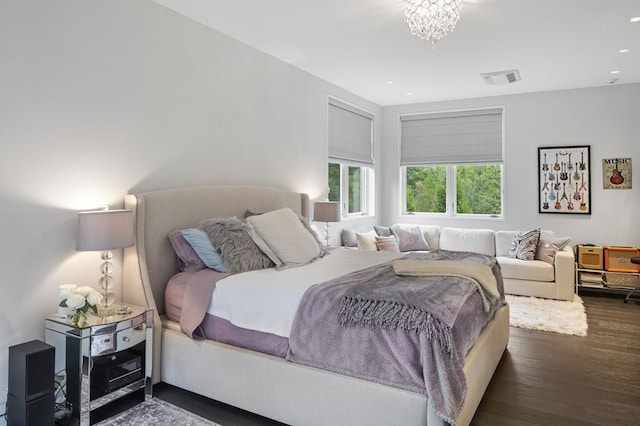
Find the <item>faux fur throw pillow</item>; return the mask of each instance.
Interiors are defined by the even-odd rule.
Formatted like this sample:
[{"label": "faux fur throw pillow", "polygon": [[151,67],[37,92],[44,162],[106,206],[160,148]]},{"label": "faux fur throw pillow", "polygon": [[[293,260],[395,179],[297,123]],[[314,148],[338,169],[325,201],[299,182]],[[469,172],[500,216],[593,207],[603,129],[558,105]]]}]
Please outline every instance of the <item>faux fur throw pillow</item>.
[{"label": "faux fur throw pillow", "polygon": [[223,263],[231,273],[237,273],[260,269],[270,268],[275,266],[273,262],[261,251],[250,236],[244,223],[235,217],[209,219],[201,222],[200,227],[207,235],[214,247],[219,250]]},{"label": "faux fur throw pillow", "polygon": [[540,235],[540,229],[534,229],[526,232],[519,232],[513,239],[508,255],[508,257],[524,260],[534,260]]}]

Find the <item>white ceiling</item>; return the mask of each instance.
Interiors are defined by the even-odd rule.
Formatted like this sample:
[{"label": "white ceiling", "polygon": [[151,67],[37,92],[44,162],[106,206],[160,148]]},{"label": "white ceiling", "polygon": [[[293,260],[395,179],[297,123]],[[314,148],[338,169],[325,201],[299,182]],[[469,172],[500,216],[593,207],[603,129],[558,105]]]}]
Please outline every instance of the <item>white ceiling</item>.
[{"label": "white ceiling", "polygon": [[[454,31],[432,47],[431,43],[411,35],[404,21],[404,5],[402,0],[152,0],[158,3],[382,106],[552,90],[609,85],[611,79],[617,79],[616,84],[640,82],[640,23],[631,23],[630,18],[640,16],[640,0],[463,0],[461,19]],[[504,86],[486,85],[480,73],[519,69],[522,81]],[[619,49],[630,49],[629,53],[619,53]]]}]

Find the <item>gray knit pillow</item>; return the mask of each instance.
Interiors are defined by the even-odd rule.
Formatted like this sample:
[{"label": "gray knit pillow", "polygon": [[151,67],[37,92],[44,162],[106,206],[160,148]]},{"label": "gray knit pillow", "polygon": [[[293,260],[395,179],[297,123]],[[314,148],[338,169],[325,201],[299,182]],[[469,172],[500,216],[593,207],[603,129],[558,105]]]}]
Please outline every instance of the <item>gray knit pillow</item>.
[{"label": "gray knit pillow", "polygon": [[268,268],[276,266],[260,249],[251,238],[244,223],[235,217],[228,217],[203,220],[200,224],[200,228],[206,233],[214,247],[219,250],[223,263],[231,273],[236,273]]},{"label": "gray knit pillow", "polygon": [[535,258],[537,247],[540,236],[540,229],[534,229],[526,232],[519,232],[512,241],[508,256],[509,257],[524,260],[534,260]]}]

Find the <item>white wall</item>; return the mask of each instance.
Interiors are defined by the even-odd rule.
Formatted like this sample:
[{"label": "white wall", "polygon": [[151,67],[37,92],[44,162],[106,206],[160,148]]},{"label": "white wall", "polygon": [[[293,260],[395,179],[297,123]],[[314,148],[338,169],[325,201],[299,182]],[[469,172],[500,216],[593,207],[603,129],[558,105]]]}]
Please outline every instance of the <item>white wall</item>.
[{"label": "white wall", "polygon": [[[326,118],[329,93],[379,115],[381,108],[181,16],[150,1],[2,0],[0,7],[0,221],[0,370],[0,415],[5,411],[9,346],[44,337],[44,317],[56,310],[57,285],[68,282],[97,286],[99,254],[75,252],[76,211],[107,205],[119,207],[126,192],[205,183],[259,184],[306,192],[314,199],[325,199],[327,165]],[[118,258],[115,275],[122,272]],[[379,124],[374,135],[380,140]]]},{"label": "white wall", "polygon": [[[324,199],[326,192],[326,99],[329,93],[381,116],[379,107],[178,15],[150,1],[2,0],[0,7],[0,240],[4,242],[0,252],[0,414],[6,400],[8,346],[33,339],[43,339],[43,317],[55,311],[57,285],[67,282],[96,286],[98,254],[75,252],[76,211],[105,205],[120,206],[125,192],[204,183],[242,183],[270,185],[309,193],[312,199]],[[397,113],[505,104],[507,125],[506,134],[507,220],[499,223],[451,223],[455,226],[488,226],[499,228],[545,227],[573,237],[574,241],[617,244],[640,244],[639,227],[632,221],[640,210],[639,181],[631,191],[604,191],[594,181],[593,215],[586,217],[537,214],[536,193],[536,147],[546,145],[591,144],[592,164],[597,173],[601,157],[630,156],[640,168],[637,119],[640,85],[632,85],[507,97],[384,108],[384,120],[375,120],[377,201],[380,224],[398,220]],[[342,223],[350,228],[370,227],[376,218]],[[116,275],[122,270],[116,261]]]},{"label": "white wall", "polygon": [[[572,237],[572,244],[585,243],[640,246],[640,227],[637,222],[640,209],[640,134],[638,123],[640,119],[640,83],[604,87],[432,103],[387,107],[383,108],[382,183],[383,209],[379,218],[385,225],[397,222],[430,223],[445,226],[502,229],[525,229],[536,227],[553,230],[559,235]],[[487,106],[504,106],[505,134],[505,208],[506,216],[504,220],[487,219],[483,220],[438,219],[422,216],[400,216],[399,168],[398,163],[399,114],[483,107]],[[567,146],[572,145],[591,145],[591,216],[564,214],[538,214],[537,175],[537,148],[543,146]],[[623,190],[604,190],[602,182],[602,158],[632,157],[634,188]]]}]

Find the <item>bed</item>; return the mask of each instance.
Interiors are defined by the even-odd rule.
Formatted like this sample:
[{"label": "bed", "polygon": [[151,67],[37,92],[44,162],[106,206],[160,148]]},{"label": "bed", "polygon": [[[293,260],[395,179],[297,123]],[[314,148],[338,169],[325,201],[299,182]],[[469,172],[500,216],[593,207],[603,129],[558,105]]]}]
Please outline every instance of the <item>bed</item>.
[{"label": "bed", "polygon": [[[133,210],[136,223],[136,245],[124,251],[124,298],[126,302],[150,306],[154,311],[154,336],[153,375],[155,383],[161,381],[290,425],[325,425],[330,424],[371,425],[380,424],[429,425],[445,424],[422,394],[288,361],[282,358],[210,340],[194,340],[183,333],[175,322],[168,320],[165,314],[164,291],[168,280],[178,272],[173,251],[166,236],[172,231],[196,226],[205,218],[243,216],[247,210],[265,212],[286,207],[304,217],[308,217],[309,198],[306,194],[266,187],[231,185],[201,185],[125,195],[125,207]],[[457,424],[469,424],[507,345],[509,336],[509,308],[505,304],[497,310],[465,357],[464,369],[468,390]]]}]

